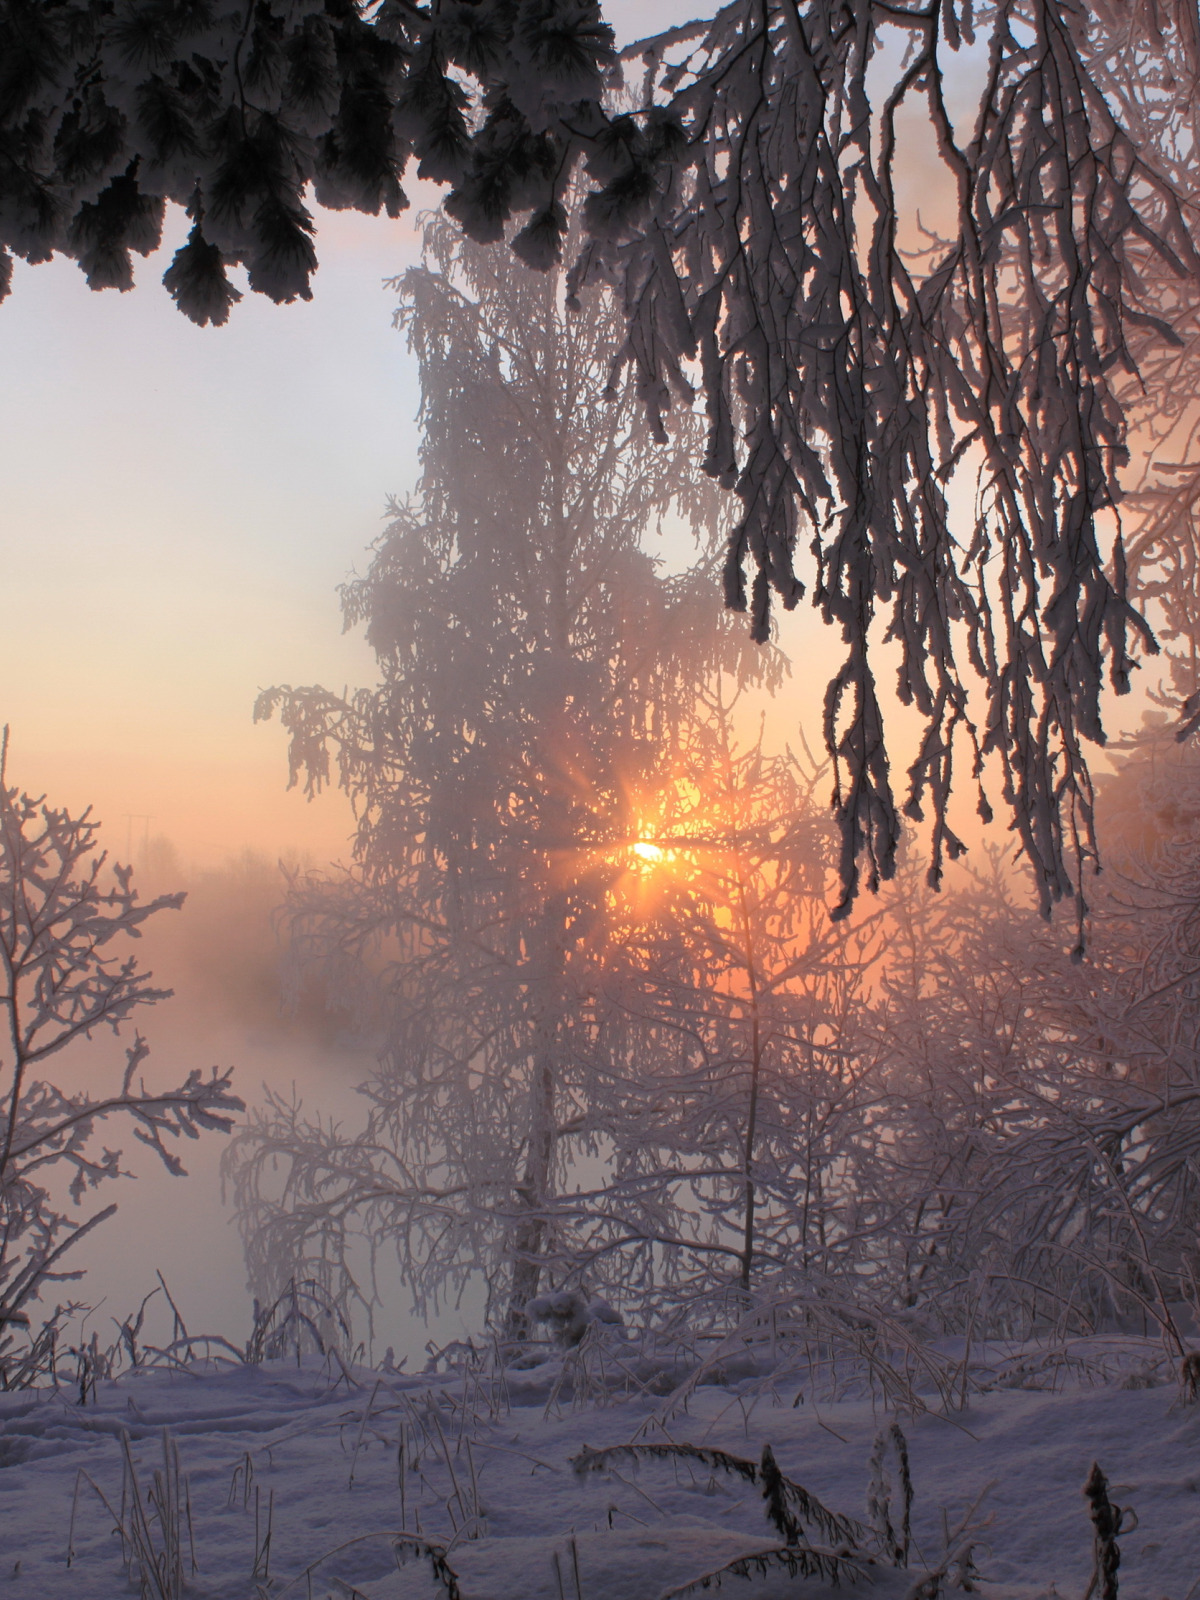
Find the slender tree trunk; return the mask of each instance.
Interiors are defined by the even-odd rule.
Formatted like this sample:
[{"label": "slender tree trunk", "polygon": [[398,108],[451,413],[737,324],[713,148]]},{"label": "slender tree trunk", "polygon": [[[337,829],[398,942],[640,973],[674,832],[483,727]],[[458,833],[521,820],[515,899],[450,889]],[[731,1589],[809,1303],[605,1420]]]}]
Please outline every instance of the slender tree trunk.
[{"label": "slender tree trunk", "polygon": [[[740,928],[741,962],[745,972],[750,1029],[750,1083],[746,1125],[742,1156],[742,1245],[739,1261],[739,1283],[743,1297],[749,1298],[754,1256],[756,1193],[754,1166],[763,1048],[760,1003],[759,953],[751,904],[746,863],[739,855],[729,880],[733,890],[733,910]],[[728,712],[718,684],[716,703],[719,713],[724,792],[728,810],[725,821],[736,838],[742,826],[742,794],[735,769]]]},{"label": "slender tree trunk", "polygon": [[753,1261],[756,1196],[754,1176],[754,1158],[760,1085],[761,1051],[760,1020],[756,994],[752,1003],[751,1022],[751,1069],[750,1092],[743,1162],[744,1186],[743,1209],[743,1242],[740,1264],[740,1285],[744,1294],[749,1294]]},{"label": "slender tree trunk", "polygon": [[[528,1145],[524,1170],[515,1192],[520,1215],[513,1230],[511,1296],[504,1324],[507,1338],[526,1338],[530,1330],[525,1308],[540,1286],[546,1230],[545,1208],[552,1189],[557,1133],[556,1106],[559,1036],[563,1011],[567,910],[564,895],[551,893],[541,920],[546,936],[533,1052]],[[566,418],[555,434],[556,447],[551,457],[551,500],[554,510],[549,522],[551,541],[547,603],[548,641],[559,671],[559,684],[566,686],[572,661],[570,587],[574,530],[567,512],[569,471],[566,461]],[[564,698],[546,720],[544,735],[550,771],[565,749],[567,703]],[[552,790],[546,799],[544,818],[551,838],[557,842],[569,836],[564,795]]]},{"label": "slender tree trunk", "polygon": [[517,1202],[521,1212],[513,1231],[511,1296],[505,1324],[506,1337],[521,1338],[528,1336],[529,1326],[525,1307],[538,1293],[546,1228],[545,1203],[550,1193],[555,1147],[555,1066],[549,1050],[535,1056],[529,1145],[524,1170],[516,1191]]},{"label": "slender tree trunk", "polygon": [[529,1336],[529,1324],[524,1307],[537,1295],[541,1280],[546,1231],[546,1205],[552,1194],[557,1137],[557,1092],[559,1036],[563,1009],[562,995],[565,959],[565,906],[559,896],[553,896],[546,909],[544,924],[551,931],[543,962],[531,1065],[528,1140],[524,1166],[515,1190],[518,1214],[512,1233],[512,1270],[510,1300],[505,1319],[505,1337],[519,1339]]},{"label": "slender tree trunk", "polygon": [[740,870],[737,884],[742,924],[750,1013],[750,1090],[743,1158],[743,1243],[740,1262],[740,1285],[744,1295],[749,1296],[753,1262],[756,1195],[754,1176],[754,1160],[760,1087],[762,1048],[758,974],[752,927],[744,877]]}]

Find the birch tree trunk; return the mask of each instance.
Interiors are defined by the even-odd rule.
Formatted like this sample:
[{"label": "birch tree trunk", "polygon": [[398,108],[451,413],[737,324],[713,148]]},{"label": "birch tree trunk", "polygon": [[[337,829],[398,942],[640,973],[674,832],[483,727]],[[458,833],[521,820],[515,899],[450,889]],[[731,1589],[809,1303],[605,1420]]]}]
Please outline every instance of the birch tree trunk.
[{"label": "birch tree trunk", "polygon": [[512,1234],[512,1274],[509,1306],[505,1321],[505,1334],[510,1338],[527,1337],[529,1327],[525,1308],[540,1288],[547,1231],[546,1206],[552,1195],[557,1141],[557,1094],[559,1038],[564,1010],[563,988],[565,956],[566,907],[560,894],[552,897],[546,911],[545,925],[550,934],[540,979],[531,1067],[528,1139],[523,1170],[516,1189],[517,1215]]}]

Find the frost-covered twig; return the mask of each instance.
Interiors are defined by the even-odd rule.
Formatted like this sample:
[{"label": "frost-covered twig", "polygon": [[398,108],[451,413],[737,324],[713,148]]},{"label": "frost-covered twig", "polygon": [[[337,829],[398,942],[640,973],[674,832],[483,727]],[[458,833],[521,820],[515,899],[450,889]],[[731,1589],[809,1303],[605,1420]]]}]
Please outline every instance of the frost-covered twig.
[{"label": "frost-covered twig", "polygon": [[1107,1479],[1097,1462],[1093,1462],[1083,1490],[1094,1532],[1094,1566],[1083,1600],[1090,1600],[1095,1593],[1098,1600],[1118,1600],[1118,1573],[1121,1557],[1117,1540],[1119,1533],[1132,1531],[1137,1525],[1136,1516],[1130,1521],[1130,1512],[1110,1502]]}]

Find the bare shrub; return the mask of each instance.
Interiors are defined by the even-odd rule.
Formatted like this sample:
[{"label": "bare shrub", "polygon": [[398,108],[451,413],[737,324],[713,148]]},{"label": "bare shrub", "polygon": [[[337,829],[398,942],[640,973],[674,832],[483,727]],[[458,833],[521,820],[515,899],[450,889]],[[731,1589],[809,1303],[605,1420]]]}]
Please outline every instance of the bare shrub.
[{"label": "bare shrub", "polygon": [[122,1117],[132,1123],[134,1138],[149,1148],[174,1175],[186,1171],[170,1142],[198,1138],[204,1130],[228,1132],[243,1102],[230,1091],[231,1070],[191,1071],[175,1089],[151,1091],[139,1076],[150,1050],[136,1033],[117,1083],[100,1092],[64,1090],[39,1075],[51,1056],[105,1028],[119,1033],[137,1008],[167,997],[122,949],[148,918],[182,903],[183,895],[163,895],[141,904],[128,867],[109,864],[97,845],[98,825],[87,810],[77,818],[7,784],[7,730],[0,755],[0,1262],[0,1379],[6,1387],[27,1380],[39,1369],[30,1344],[16,1341],[11,1330],[27,1326],[27,1307],[51,1283],[81,1276],[63,1265],[69,1251],[117,1211],[113,1203],[83,1218],[61,1207],[47,1182],[50,1175],[69,1177],[69,1199],[78,1207],[89,1191],[120,1175],[121,1152],[93,1145],[98,1128]]}]

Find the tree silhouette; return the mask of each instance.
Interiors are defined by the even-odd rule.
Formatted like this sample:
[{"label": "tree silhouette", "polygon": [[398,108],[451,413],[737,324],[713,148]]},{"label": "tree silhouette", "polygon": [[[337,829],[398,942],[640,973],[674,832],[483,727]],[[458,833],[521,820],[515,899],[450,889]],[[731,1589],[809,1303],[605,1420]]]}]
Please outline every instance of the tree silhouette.
[{"label": "tree silhouette", "polygon": [[140,904],[127,867],[110,868],[97,847],[98,824],[87,813],[74,817],[8,785],[6,729],[0,757],[0,1071],[0,1377],[5,1387],[28,1362],[11,1330],[29,1323],[27,1307],[50,1283],[81,1276],[65,1260],[72,1248],[118,1210],[112,1203],[83,1219],[63,1207],[46,1183],[57,1174],[69,1173],[69,1199],[77,1206],[92,1189],[121,1174],[120,1151],[94,1148],[96,1131],[118,1118],[128,1118],[138,1138],[176,1175],[185,1171],[171,1141],[198,1138],[204,1129],[228,1131],[243,1103],[230,1090],[231,1071],[191,1072],[183,1083],[162,1092],[148,1089],[139,1074],[150,1051],[137,1034],[117,1084],[102,1092],[64,1090],[43,1076],[49,1058],[107,1028],[117,1033],[138,1008],[168,997],[121,947],[138,936],[146,919],[182,903],[183,895],[164,895]]},{"label": "tree silhouette", "polygon": [[[353,870],[296,882],[288,912],[301,957],[328,971],[342,995],[357,987],[385,1040],[378,1072],[364,1088],[371,1108],[364,1137],[349,1141],[278,1102],[239,1144],[238,1185],[264,1293],[299,1269],[306,1248],[344,1262],[343,1224],[397,1245],[419,1298],[484,1268],[512,1333],[558,1249],[551,1221],[554,1195],[568,1165],[594,1142],[604,1099],[616,1091],[595,1062],[608,885],[622,870],[640,797],[664,782],[675,730],[706,664],[757,655],[730,631],[714,632],[704,601],[712,555],[677,577],[664,576],[643,543],[656,521],[669,516],[708,544],[721,497],[689,464],[686,434],[672,452],[654,445],[632,393],[606,398],[607,356],[620,316],[610,296],[591,290],[581,311],[568,315],[555,276],[529,274],[507,251],[470,244],[442,217],[426,223],[426,264],[403,277],[401,322],[417,355],[423,391],[420,499],[397,506],[367,575],[344,592],[347,620],[362,621],[380,663],[381,684],[347,699],[318,689],[270,690],[259,714],[279,713],[290,731],[293,773],[315,787],[330,775],[330,750],[360,816]],[[276,1155],[290,1165],[282,1203],[265,1174]]]}]

